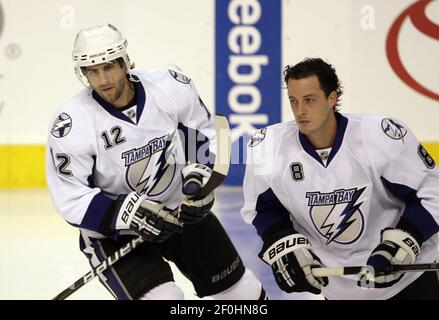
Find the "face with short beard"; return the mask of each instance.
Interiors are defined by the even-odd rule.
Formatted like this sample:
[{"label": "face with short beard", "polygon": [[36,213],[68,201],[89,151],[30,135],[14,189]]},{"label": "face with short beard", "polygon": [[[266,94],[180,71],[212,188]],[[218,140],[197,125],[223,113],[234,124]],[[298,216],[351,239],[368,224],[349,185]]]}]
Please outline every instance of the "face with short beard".
[{"label": "face with short beard", "polygon": [[129,85],[129,81],[126,77],[125,69],[117,61],[85,67],[85,74],[93,90],[103,99],[116,107],[122,107],[129,103],[132,97],[132,90]]}]

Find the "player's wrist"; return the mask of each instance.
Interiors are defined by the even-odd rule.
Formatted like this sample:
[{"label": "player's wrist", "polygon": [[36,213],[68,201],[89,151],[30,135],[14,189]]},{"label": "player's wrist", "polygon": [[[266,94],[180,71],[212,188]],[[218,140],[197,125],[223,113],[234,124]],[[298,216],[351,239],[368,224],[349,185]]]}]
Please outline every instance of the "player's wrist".
[{"label": "player's wrist", "polygon": [[421,247],[424,241],[425,243],[425,238],[421,231],[412,223],[408,220],[402,217],[401,217],[398,223],[395,227],[395,229],[401,230],[408,233],[409,234],[416,239],[416,240]]},{"label": "player's wrist", "polygon": [[277,223],[267,228],[261,236],[262,239],[264,244],[264,248],[267,248],[273,244],[273,243],[282,238],[289,235],[296,234],[297,232],[292,226],[290,221],[284,221]]},{"label": "player's wrist", "polygon": [[117,240],[119,235],[119,231],[115,229],[116,220],[120,211],[122,205],[128,194],[120,194],[116,199],[112,200],[101,220],[97,231],[101,234],[112,239]]}]

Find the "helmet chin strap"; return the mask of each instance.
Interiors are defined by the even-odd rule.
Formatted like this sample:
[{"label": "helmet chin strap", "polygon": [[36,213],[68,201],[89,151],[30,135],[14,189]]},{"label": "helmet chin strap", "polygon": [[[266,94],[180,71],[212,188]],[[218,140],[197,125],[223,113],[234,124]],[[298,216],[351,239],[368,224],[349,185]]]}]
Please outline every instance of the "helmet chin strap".
[{"label": "helmet chin strap", "polygon": [[132,82],[140,82],[140,80],[134,78],[131,73],[127,73],[128,77],[128,80]]},{"label": "helmet chin strap", "polygon": [[126,73],[128,77],[128,80],[132,82],[140,82],[140,80],[135,79],[129,71],[135,67],[135,64],[130,62],[129,56],[127,54],[127,60],[129,64],[130,65],[125,65]]},{"label": "helmet chin strap", "polygon": [[91,89],[91,86],[87,78],[83,73],[81,69],[81,67],[77,66],[75,68],[75,73],[77,77],[80,81],[86,88]]}]

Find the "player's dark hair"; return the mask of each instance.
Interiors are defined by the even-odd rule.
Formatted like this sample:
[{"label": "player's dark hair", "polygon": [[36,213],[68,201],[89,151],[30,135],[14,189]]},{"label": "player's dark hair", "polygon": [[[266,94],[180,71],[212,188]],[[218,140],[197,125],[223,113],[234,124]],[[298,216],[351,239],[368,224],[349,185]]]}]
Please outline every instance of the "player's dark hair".
[{"label": "player's dark hair", "polygon": [[327,99],[331,92],[335,91],[337,95],[337,98],[335,106],[335,111],[339,111],[338,110],[337,106],[340,106],[340,98],[343,93],[343,88],[339,80],[334,67],[330,64],[327,63],[320,58],[307,58],[293,66],[287,65],[283,72],[285,84],[287,85],[289,79],[293,79],[297,80],[305,78],[316,75],[319,81],[321,88],[324,92]]},{"label": "player's dark hair", "polygon": [[[119,64],[121,68],[124,68],[125,66],[125,62],[123,58],[121,57],[117,58],[116,60]],[[129,66],[126,66],[128,69],[129,71]]]}]

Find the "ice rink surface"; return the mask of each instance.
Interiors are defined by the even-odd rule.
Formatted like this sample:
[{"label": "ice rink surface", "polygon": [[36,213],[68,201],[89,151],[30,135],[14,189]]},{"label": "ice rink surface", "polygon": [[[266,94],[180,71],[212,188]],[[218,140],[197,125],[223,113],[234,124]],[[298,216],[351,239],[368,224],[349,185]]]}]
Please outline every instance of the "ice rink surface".
[{"label": "ice rink surface", "polygon": [[[79,234],[78,230],[66,223],[54,210],[47,190],[0,190],[0,253],[1,257],[0,270],[0,300],[46,300],[52,298],[90,270],[88,261],[79,249]],[[261,242],[253,226],[246,224],[242,219],[239,212],[243,202],[241,189],[233,187],[220,187],[216,193],[216,201],[213,210],[222,222],[239,252],[246,266],[250,268],[262,282],[271,300],[304,299],[317,299],[321,297],[308,294],[287,294],[278,289],[269,267],[259,260],[257,255],[261,247]],[[112,295],[106,291],[96,278],[71,295],[68,299],[101,300],[113,300]],[[198,299],[190,282],[172,265],[177,284],[183,289],[186,299],[193,300]]]}]

